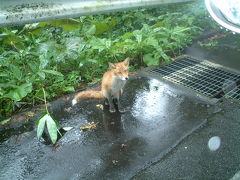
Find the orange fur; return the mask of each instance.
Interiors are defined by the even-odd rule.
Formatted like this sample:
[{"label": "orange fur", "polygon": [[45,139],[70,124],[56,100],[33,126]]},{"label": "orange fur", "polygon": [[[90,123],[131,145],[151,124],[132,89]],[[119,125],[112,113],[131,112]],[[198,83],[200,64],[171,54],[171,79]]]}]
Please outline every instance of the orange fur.
[{"label": "orange fur", "polygon": [[100,99],[104,98],[104,97],[101,91],[93,90],[86,90],[88,91],[83,91],[79,93],[76,95],[75,95],[74,99],[78,99],[76,100],[83,98],[91,98]]},{"label": "orange fur", "polygon": [[128,58],[123,61],[115,64],[111,63],[109,63],[110,70],[104,73],[102,80],[101,91],[97,91],[93,90],[85,91],[78,93],[74,98],[72,102],[73,105],[77,103],[77,99],[78,100],[82,98],[95,98],[99,99],[104,98],[108,100],[110,107],[110,112],[115,112],[115,109],[113,103],[113,99],[117,99],[119,111],[121,109],[119,99],[123,91],[123,88],[128,78],[129,68],[129,58]]}]

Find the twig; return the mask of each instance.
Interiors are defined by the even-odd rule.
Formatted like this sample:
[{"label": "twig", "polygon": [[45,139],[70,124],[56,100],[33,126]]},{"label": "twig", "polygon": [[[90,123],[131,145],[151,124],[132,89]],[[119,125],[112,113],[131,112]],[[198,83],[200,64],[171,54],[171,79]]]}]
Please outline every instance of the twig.
[{"label": "twig", "polygon": [[47,107],[46,96],[44,88],[42,88],[44,96],[45,107],[48,114],[49,114],[48,108]]}]

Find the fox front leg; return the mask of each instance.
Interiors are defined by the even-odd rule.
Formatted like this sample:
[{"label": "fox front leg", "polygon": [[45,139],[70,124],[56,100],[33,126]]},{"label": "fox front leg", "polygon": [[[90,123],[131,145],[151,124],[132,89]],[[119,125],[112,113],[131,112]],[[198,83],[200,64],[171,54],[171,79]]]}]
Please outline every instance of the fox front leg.
[{"label": "fox front leg", "polygon": [[109,106],[109,103],[107,98],[104,98],[104,104],[107,106]]},{"label": "fox front leg", "polygon": [[122,88],[117,95],[116,100],[117,98],[117,103],[119,112],[123,112],[121,113],[125,112],[125,111],[120,102],[120,97],[122,94]]},{"label": "fox front leg", "polygon": [[106,98],[107,98],[109,105],[109,111],[112,113],[116,112],[113,101],[113,98],[110,92],[104,91],[103,93]]}]

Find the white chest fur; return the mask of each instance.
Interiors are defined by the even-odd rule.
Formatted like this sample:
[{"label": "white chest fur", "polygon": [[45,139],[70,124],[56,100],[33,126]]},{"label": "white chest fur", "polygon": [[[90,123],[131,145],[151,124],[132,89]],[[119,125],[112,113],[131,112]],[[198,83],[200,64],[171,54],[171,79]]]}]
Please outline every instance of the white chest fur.
[{"label": "white chest fur", "polygon": [[122,79],[115,78],[113,81],[113,83],[111,89],[113,95],[115,96],[115,94],[119,92],[124,86],[126,84],[126,80],[122,80]]}]

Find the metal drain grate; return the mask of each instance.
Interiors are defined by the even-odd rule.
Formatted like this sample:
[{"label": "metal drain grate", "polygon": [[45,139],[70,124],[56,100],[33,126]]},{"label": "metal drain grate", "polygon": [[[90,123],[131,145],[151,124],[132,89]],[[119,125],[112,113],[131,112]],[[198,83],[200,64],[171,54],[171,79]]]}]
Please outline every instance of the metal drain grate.
[{"label": "metal drain grate", "polygon": [[237,86],[227,93],[226,93],[225,97],[228,98],[236,99],[240,100],[240,85]]},{"label": "metal drain grate", "polygon": [[232,90],[240,80],[240,74],[231,71],[225,68],[217,66],[209,62],[195,59],[191,57],[185,56],[180,58],[172,63],[168,65],[150,70],[150,72],[155,73],[159,75],[164,79],[169,81],[183,86],[194,90],[197,92],[207,96],[211,98],[218,98],[226,94],[230,95],[231,94],[233,98],[240,98],[239,92],[240,88],[235,91]]}]

